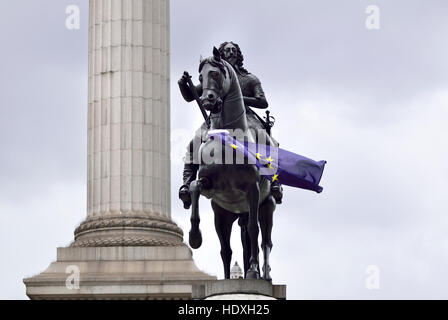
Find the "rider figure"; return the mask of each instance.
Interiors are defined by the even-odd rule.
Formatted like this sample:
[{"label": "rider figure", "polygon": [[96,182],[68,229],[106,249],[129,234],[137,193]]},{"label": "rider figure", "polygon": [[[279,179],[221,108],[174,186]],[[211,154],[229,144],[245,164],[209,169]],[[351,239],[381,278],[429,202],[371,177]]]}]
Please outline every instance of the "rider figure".
[{"label": "rider figure", "polygon": [[[222,58],[232,65],[237,74],[243,97],[246,109],[247,120],[250,128],[267,129],[264,122],[250,107],[262,109],[266,109],[268,105],[260,80],[254,75],[248,72],[243,66],[244,57],[238,45],[232,42],[225,42],[218,48]],[[183,184],[179,191],[179,198],[184,202],[184,208],[188,209],[191,205],[191,201],[190,197],[189,188],[190,183],[196,179],[196,175],[200,165],[193,163],[193,140],[189,145],[185,161],[183,176]],[[180,89],[182,95],[187,102],[192,102],[194,98],[187,83],[188,81],[188,75],[184,74],[178,82]],[[271,192],[277,203],[281,203],[283,194],[281,185],[276,181],[271,184]],[[202,96],[202,86],[200,84],[194,88],[198,91],[198,96]]]}]

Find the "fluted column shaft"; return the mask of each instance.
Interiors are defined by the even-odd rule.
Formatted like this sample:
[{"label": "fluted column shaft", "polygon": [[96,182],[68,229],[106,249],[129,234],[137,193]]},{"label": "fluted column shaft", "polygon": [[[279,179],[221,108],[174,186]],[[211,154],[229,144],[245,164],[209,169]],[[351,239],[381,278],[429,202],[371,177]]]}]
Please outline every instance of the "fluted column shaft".
[{"label": "fluted column shaft", "polygon": [[88,179],[87,216],[92,217],[112,215],[157,215],[170,218],[170,135],[169,48],[169,0],[90,0],[89,45],[88,141]]},{"label": "fluted column shaft", "polygon": [[183,245],[183,232],[170,218],[170,155],[169,28],[169,0],[90,0],[89,43],[88,143],[88,175],[87,218],[76,229],[74,247],[131,246],[174,246]]}]

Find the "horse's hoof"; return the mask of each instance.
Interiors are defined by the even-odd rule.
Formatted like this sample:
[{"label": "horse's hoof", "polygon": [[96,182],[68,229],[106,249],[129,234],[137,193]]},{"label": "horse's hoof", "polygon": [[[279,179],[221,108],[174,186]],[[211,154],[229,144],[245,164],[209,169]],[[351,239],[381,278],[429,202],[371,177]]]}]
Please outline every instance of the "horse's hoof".
[{"label": "horse's hoof", "polygon": [[271,269],[269,265],[268,270],[269,271],[266,271],[266,267],[264,265],[263,270],[263,279],[267,281],[272,282],[272,279],[270,275],[270,271]]},{"label": "horse's hoof", "polygon": [[272,282],[272,277],[271,279],[270,275],[264,274],[263,277],[263,279],[269,282]]},{"label": "horse's hoof", "polygon": [[199,230],[191,230],[189,233],[189,243],[192,249],[198,249],[202,244],[202,238],[201,231]]},{"label": "horse's hoof", "polygon": [[258,279],[260,278],[259,273],[260,272],[256,271],[248,270],[246,275],[246,279]]}]

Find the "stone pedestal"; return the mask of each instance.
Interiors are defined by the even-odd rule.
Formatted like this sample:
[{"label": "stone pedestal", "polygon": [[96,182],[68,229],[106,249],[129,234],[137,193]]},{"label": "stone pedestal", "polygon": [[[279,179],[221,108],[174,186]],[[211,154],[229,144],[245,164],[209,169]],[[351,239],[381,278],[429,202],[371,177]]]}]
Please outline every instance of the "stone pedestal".
[{"label": "stone pedestal", "polygon": [[57,252],[57,261],[52,263],[45,271],[37,276],[23,280],[27,288],[27,295],[32,299],[188,299],[192,299],[193,287],[199,285],[204,285],[208,282],[217,279],[198,270],[193,261],[190,249],[186,246],[168,247],[154,247],[147,247],[59,248]]},{"label": "stone pedestal", "polygon": [[[215,279],[197,269],[193,262],[190,249],[183,243],[183,231],[171,220],[170,195],[170,40],[169,33],[170,19],[169,0],[90,0],[89,31],[89,48],[87,172],[87,219],[76,228],[74,241],[69,248],[59,248],[57,261],[52,263],[46,271],[34,277],[23,280],[27,287],[27,295],[32,299],[57,299],[61,298],[82,299],[105,299],[109,298],[132,299],[150,299],[154,298],[177,299],[187,299],[192,297],[192,285]],[[75,289],[66,279],[71,279],[74,269],[79,275],[79,289]]]},{"label": "stone pedestal", "polygon": [[242,279],[231,279],[225,280],[208,281],[195,286],[193,292],[193,298],[197,299],[214,300],[282,300],[286,299],[286,285],[276,285],[264,280]]}]

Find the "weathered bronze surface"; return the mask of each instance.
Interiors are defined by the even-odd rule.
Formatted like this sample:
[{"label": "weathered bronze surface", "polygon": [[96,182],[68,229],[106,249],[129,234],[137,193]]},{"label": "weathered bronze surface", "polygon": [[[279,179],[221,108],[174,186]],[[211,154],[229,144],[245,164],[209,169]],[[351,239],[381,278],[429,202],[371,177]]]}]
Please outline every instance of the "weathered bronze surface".
[{"label": "weathered bronze surface", "polygon": [[[184,183],[179,192],[179,196],[187,210],[192,205],[191,223],[192,228],[189,234],[189,241],[192,248],[199,248],[203,242],[199,226],[200,219],[198,202],[200,193],[212,200],[212,206],[215,216],[215,226],[221,245],[221,256],[223,261],[225,278],[230,278],[230,267],[232,252],[230,245],[230,236],[233,223],[238,219],[241,230],[241,238],[243,247],[245,278],[260,278],[258,255],[258,235],[260,226],[262,237],[261,245],[264,257],[263,278],[270,281],[269,253],[272,247],[271,237],[273,213],[277,203],[281,203],[282,195],[282,186],[277,182],[273,183],[261,176],[254,165],[206,165],[195,163],[194,159],[197,152],[191,140],[185,159],[184,176]],[[279,145],[270,135],[270,130],[273,125],[273,118],[268,111],[264,122],[250,107],[265,109],[268,105],[260,80],[243,67],[244,58],[238,45],[232,42],[225,42],[218,49],[214,48],[213,56],[202,60],[199,69],[200,84],[196,86],[192,84],[190,76],[186,71],[178,82],[181,94],[187,102],[196,100],[206,120],[200,130],[215,129],[256,129],[264,131],[270,144]],[[213,142],[207,141],[203,144],[202,151],[206,152]],[[207,117],[205,110],[211,112]],[[195,176],[199,170],[198,181]],[[245,116],[239,117],[243,111]]]}]

